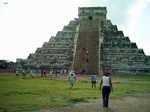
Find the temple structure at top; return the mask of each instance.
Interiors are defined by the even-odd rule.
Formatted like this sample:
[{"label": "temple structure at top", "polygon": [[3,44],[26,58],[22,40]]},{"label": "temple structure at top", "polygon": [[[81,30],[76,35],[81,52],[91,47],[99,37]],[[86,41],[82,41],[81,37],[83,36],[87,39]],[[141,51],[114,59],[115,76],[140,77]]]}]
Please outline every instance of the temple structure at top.
[{"label": "temple structure at top", "polygon": [[37,49],[34,54],[30,54],[26,60],[25,66],[28,68],[33,68],[50,70],[55,71],[68,71],[73,69],[76,73],[93,74],[91,73],[101,74],[104,70],[108,70],[113,73],[118,74],[150,74],[150,56],[146,56],[143,50],[138,48],[136,44],[130,41],[129,37],[123,35],[123,31],[118,31],[117,25],[113,25],[111,21],[107,19],[107,11],[106,7],[79,7],[78,12],[79,17],[74,19],[70,21],[68,25],[64,26],[64,28],[55,35],[57,36],[52,36],[49,41],[44,43],[42,47]]}]

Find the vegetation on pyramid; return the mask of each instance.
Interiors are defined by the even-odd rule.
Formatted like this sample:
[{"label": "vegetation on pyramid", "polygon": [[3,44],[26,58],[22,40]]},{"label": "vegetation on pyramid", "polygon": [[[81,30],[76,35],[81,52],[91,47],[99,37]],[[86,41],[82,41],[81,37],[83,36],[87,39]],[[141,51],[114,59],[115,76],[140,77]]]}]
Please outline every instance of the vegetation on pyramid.
[{"label": "vegetation on pyramid", "polygon": [[107,19],[106,14],[107,16],[107,11],[106,7],[79,7],[78,14],[79,18],[75,18],[75,19],[70,21],[68,25],[64,26],[64,28],[55,35],[57,36],[52,36],[49,41],[44,43],[42,47],[37,49],[34,54],[30,54],[26,60],[25,66],[29,69],[33,68],[40,69],[45,69],[45,70],[54,72],[56,71],[69,73],[67,72],[73,69],[77,73],[90,74],[94,73],[98,74],[102,73],[107,70],[113,73],[132,74],[150,74],[150,56],[146,56],[143,50],[138,48],[136,44],[130,41],[129,37],[123,35],[123,31],[119,31],[116,25],[113,25],[110,20]]}]

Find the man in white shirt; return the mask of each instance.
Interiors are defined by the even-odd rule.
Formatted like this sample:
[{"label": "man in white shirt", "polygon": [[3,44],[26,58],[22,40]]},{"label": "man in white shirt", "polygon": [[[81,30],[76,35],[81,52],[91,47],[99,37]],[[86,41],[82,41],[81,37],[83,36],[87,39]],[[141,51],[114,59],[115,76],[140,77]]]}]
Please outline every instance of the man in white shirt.
[{"label": "man in white shirt", "polygon": [[[113,91],[113,88],[111,80],[110,76],[109,78],[110,73],[109,72],[105,72],[103,77],[101,78],[100,87],[99,89],[101,90],[102,89],[102,95],[103,103],[103,107],[104,107],[108,108],[109,98],[110,91],[114,92]],[[103,88],[101,88],[101,87],[102,87]]]},{"label": "man in white shirt", "polygon": [[69,73],[68,78],[70,82],[70,89],[73,89],[74,83],[76,80],[76,76],[73,70]]}]

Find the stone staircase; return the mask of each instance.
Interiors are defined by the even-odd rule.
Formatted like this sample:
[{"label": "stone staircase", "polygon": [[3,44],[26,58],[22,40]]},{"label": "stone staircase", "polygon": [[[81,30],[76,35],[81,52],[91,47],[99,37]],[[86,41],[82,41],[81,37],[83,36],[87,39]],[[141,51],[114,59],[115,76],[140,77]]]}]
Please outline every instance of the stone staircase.
[{"label": "stone staircase", "polygon": [[86,21],[80,21],[80,24],[77,45],[75,57],[74,64],[74,68],[75,72],[80,73],[85,73],[89,74],[96,73],[98,74],[99,54],[98,55],[99,47],[99,22],[97,21],[92,21],[88,20]]},{"label": "stone staircase", "polygon": [[78,14],[80,18],[70,21],[68,25],[64,26],[63,30],[57,32],[56,36],[52,36],[49,41],[44,43],[42,47],[37,49],[34,53],[29,55],[25,62],[23,67],[28,69],[33,68],[40,69],[53,70],[63,70],[68,71],[73,69],[77,73],[90,74],[94,73],[98,74],[103,72],[104,70],[108,70],[113,73],[120,74],[150,74],[150,56],[145,55],[143,49],[139,49],[136,44],[130,41],[129,37],[123,35],[123,31],[119,31],[116,25],[113,25],[110,20],[107,20],[106,16],[107,12],[106,7],[81,7]]}]

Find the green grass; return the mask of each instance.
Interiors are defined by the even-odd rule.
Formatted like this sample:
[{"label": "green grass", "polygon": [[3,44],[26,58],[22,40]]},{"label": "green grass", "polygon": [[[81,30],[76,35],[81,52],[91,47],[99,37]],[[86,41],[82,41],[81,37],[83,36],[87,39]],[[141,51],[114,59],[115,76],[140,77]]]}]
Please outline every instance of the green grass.
[{"label": "green grass", "polygon": [[112,99],[113,98],[120,98],[126,96],[133,95],[137,93],[150,93],[150,76],[146,75],[113,75],[112,79],[113,81],[113,78],[117,78],[115,77],[119,78],[119,77],[123,79],[128,80],[128,81],[123,82],[119,82],[113,83],[114,91],[114,93],[110,95]]},{"label": "green grass", "polygon": [[[73,90],[69,89],[69,84],[68,80],[61,80],[46,78],[41,78],[41,77],[22,79],[23,78],[16,79],[14,78],[14,74],[9,75],[5,74],[6,75],[0,75],[0,111],[6,111],[10,112],[15,111],[13,112],[32,111],[46,108],[55,107],[67,106],[71,106],[75,103],[80,102],[87,102],[91,99],[97,99],[101,98],[101,93],[98,89],[99,85],[99,82],[97,85],[97,89],[91,89],[91,83],[88,81],[78,81],[78,79],[75,83],[74,89]],[[137,93],[141,93],[150,92],[150,76],[122,76],[118,75],[118,76],[115,75],[114,77],[120,77],[129,78],[134,81],[125,82],[121,82],[113,83],[114,90],[113,94],[110,95],[110,98],[119,98]],[[113,80],[113,76],[112,79]]]}]

